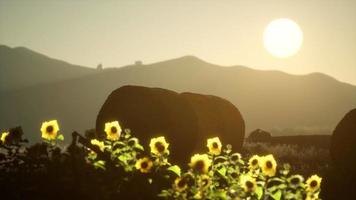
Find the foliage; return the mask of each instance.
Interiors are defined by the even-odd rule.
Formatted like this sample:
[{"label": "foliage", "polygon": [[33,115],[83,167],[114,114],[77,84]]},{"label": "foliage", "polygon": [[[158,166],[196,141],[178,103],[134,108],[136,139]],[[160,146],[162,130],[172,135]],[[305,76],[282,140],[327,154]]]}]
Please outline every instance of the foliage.
[{"label": "foliage", "polygon": [[[105,126],[106,138],[102,141],[92,138],[86,139],[74,131],[72,144],[64,151],[58,144],[64,139],[62,135],[58,134],[59,128],[57,121],[53,120],[43,124],[41,128],[43,143],[27,147],[19,141],[23,140],[10,141],[11,133],[4,133],[1,142],[0,166],[1,188],[5,188],[10,186],[1,183],[15,179],[16,188],[9,189],[18,195],[25,194],[29,186],[36,188],[46,188],[46,190],[35,189],[31,188],[32,194],[39,199],[53,197],[48,195],[48,191],[56,191],[55,186],[60,187],[64,191],[73,191],[62,195],[73,195],[72,198],[112,199],[116,198],[133,199],[226,199],[318,199],[322,179],[315,174],[305,181],[303,176],[291,173],[291,168],[289,164],[278,165],[273,155],[251,155],[248,159],[244,158],[238,153],[232,151],[231,145],[222,145],[218,137],[207,139],[207,153],[192,155],[190,163],[186,166],[180,166],[172,164],[169,159],[169,145],[164,136],[152,138],[149,147],[149,151],[141,145],[138,138],[133,137],[129,129],[122,130],[118,122],[108,122]],[[24,183],[17,180],[23,174],[31,179],[30,183]],[[47,181],[49,186],[40,184]],[[55,178],[53,174],[61,174]],[[64,183],[71,187],[67,188]],[[49,129],[48,126],[55,126]],[[77,141],[82,145],[77,145]]]}]

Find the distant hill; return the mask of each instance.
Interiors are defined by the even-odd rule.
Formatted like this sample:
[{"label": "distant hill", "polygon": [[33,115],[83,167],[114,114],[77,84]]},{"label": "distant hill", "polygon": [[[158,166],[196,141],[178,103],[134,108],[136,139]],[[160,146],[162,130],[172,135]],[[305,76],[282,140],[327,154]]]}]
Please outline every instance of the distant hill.
[{"label": "distant hill", "polygon": [[[257,128],[261,128],[269,131],[274,135],[307,134],[330,134],[333,129],[346,112],[356,107],[356,86],[340,82],[326,75],[319,73],[304,75],[292,75],[277,71],[260,71],[241,66],[225,67],[211,64],[192,56],[183,57],[147,65],[134,65],[102,70],[101,72],[64,80],[54,81],[4,93],[0,93],[1,102],[0,107],[0,129],[22,124],[27,134],[39,138],[39,126],[42,121],[54,118],[58,119],[64,132],[69,135],[70,131],[76,130],[81,131],[94,127],[97,113],[108,95],[115,89],[124,85],[140,85],[152,87],[160,87],[182,92],[186,91],[219,96],[229,100],[239,108],[246,122],[247,128],[247,133]],[[82,69],[81,67],[70,67],[74,71]],[[19,77],[14,76],[15,81],[21,81]],[[41,68],[47,68],[44,64]]]},{"label": "distant hill", "polygon": [[74,65],[58,60],[50,58],[46,56],[23,47],[11,48],[0,44],[0,91],[18,89],[34,85],[70,79],[73,78],[85,75],[90,74],[97,71],[95,69],[79,66]]}]

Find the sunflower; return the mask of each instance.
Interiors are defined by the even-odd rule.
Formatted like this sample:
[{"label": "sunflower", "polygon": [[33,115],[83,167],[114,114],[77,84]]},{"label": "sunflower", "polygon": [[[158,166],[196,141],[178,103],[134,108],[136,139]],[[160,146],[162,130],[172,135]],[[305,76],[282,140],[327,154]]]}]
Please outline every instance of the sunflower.
[{"label": "sunflower", "polygon": [[185,178],[177,177],[179,178],[176,178],[174,183],[176,190],[180,192],[184,191],[187,187],[188,186],[187,181]]},{"label": "sunflower", "polygon": [[96,139],[92,139],[91,142],[91,144],[99,147],[100,151],[102,151],[103,152],[105,147],[104,142],[100,141]]},{"label": "sunflower", "polygon": [[164,155],[162,154],[168,153],[169,155],[169,151],[168,149],[169,143],[166,142],[165,137],[161,136],[162,137],[153,138],[151,139],[150,144],[151,153],[152,153],[159,156],[160,155]]},{"label": "sunflower", "polygon": [[232,171],[234,172],[231,172],[230,176],[232,176],[230,177],[234,179],[238,178],[239,174],[239,172],[237,171]]},{"label": "sunflower", "polygon": [[190,173],[186,173],[183,177],[183,178],[186,182],[188,186],[189,187],[193,186],[195,183],[195,179],[193,174],[189,172]]},{"label": "sunflower", "polygon": [[105,123],[105,127],[104,131],[106,132],[107,139],[113,141],[114,141],[118,140],[121,134],[122,129],[121,128],[118,121],[115,121],[111,122]]},{"label": "sunflower", "polygon": [[207,154],[195,154],[195,155],[191,157],[190,167],[195,171],[199,172],[200,173],[207,173],[209,168],[211,164],[211,160],[209,158]]},{"label": "sunflower", "polygon": [[206,175],[202,175],[204,176],[201,176],[201,185],[202,189],[206,189],[210,186],[212,182],[210,177]]},{"label": "sunflower", "polygon": [[240,179],[240,183],[241,187],[246,191],[244,192],[254,192],[256,188],[256,179],[250,176],[250,175],[244,174],[246,175],[242,175]]},{"label": "sunflower", "polygon": [[241,155],[242,154],[236,153],[232,154],[230,157],[231,161],[236,162],[242,158]]},{"label": "sunflower", "polygon": [[207,146],[209,150],[209,153],[213,155],[220,155],[221,151],[222,144],[221,143],[219,138],[217,137],[213,137],[215,138],[211,138],[207,140]]},{"label": "sunflower", "polygon": [[289,185],[293,187],[293,188],[298,187],[302,182],[303,184],[304,179],[303,176],[299,175],[294,175],[288,178]]},{"label": "sunflower", "polygon": [[135,165],[136,169],[141,171],[142,173],[146,173],[150,172],[151,169],[153,165],[153,162],[147,157],[145,157],[137,160]]},{"label": "sunflower", "polygon": [[1,136],[1,139],[0,139],[3,144],[5,144],[7,136],[9,135],[9,132],[3,132]]},{"label": "sunflower", "polygon": [[136,138],[130,138],[127,143],[129,147],[130,146],[132,147],[139,143],[139,140]]},{"label": "sunflower", "polygon": [[275,175],[276,174],[276,170],[277,164],[273,156],[273,155],[269,154],[271,155],[269,155],[262,157],[260,164],[262,171],[265,175],[271,177]]},{"label": "sunflower", "polygon": [[55,140],[57,136],[57,134],[59,130],[59,126],[57,120],[50,120],[52,121],[47,121],[42,123],[41,130],[42,134],[42,138],[49,140]]},{"label": "sunflower", "polygon": [[259,155],[256,155],[252,156],[249,160],[249,168],[252,169],[257,169],[259,166],[260,160],[261,162],[261,157],[257,156]]},{"label": "sunflower", "polygon": [[306,200],[319,200],[319,193],[312,194],[310,193],[308,194],[307,195],[305,199]]},{"label": "sunflower", "polygon": [[317,191],[320,187],[320,186],[322,179],[322,178],[317,175],[314,175],[310,177],[306,182],[306,188],[307,186],[306,190],[309,192],[312,192],[313,193]]}]

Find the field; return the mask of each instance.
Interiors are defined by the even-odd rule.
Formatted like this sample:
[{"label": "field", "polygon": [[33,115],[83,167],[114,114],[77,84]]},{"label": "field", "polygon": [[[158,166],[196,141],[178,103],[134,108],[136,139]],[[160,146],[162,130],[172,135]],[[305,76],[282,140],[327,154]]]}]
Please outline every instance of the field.
[{"label": "field", "polygon": [[149,146],[142,146],[137,138],[127,129],[117,132],[120,128],[117,122],[108,123],[111,127],[105,129],[107,136],[103,141],[87,138],[73,131],[71,144],[64,148],[61,144],[64,139],[63,135],[57,133],[59,128],[55,121],[43,123],[41,130],[43,142],[30,145],[22,138],[23,134],[20,128],[13,129],[10,133],[3,134],[0,146],[0,188],[6,192],[1,195],[7,199],[108,199],[253,199],[303,199],[307,197],[318,199],[321,185],[319,176],[323,176],[328,168],[329,162],[328,152],[326,148],[285,144],[259,143],[245,142],[242,152],[233,152],[231,145],[221,143],[218,137],[207,138],[207,150],[198,154],[192,155],[189,163],[173,163],[170,159],[170,147],[164,136],[152,138]]},{"label": "field", "polygon": [[[291,165],[292,171],[300,174],[304,176],[309,176],[316,173],[316,172],[320,175],[325,175],[328,169],[330,162],[329,149],[316,146],[276,143],[259,143],[245,142],[244,146],[244,150],[246,153],[246,157],[256,154],[260,155],[271,154],[275,156],[279,163],[287,163]],[[282,141],[288,141],[287,138],[291,138],[290,143],[295,142],[294,137],[284,137]]]}]

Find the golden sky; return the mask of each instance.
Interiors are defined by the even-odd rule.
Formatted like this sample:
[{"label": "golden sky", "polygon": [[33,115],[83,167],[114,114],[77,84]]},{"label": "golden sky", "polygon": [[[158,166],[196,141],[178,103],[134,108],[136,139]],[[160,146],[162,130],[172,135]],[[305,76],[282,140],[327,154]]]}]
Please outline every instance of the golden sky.
[{"label": "golden sky", "polygon": [[[94,67],[99,63],[103,63],[104,67],[113,66],[118,67],[132,63],[136,60],[141,60],[145,63],[150,63],[187,55],[194,55],[209,62],[225,66],[236,65],[243,65],[258,69],[269,70],[280,70],[295,74],[304,74],[314,72],[321,72],[332,76],[341,81],[356,84],[356,0],[248,0],[244,1],[234,0],[179,0],[175,1],[163,0],[107,0],[103,1],[95,0],[63,0],[59,1],[49,0],[0,0],[0,44],[12,46],[24,46],[55,58],[61,59],[71,63]],[[300,51],[294,56],[284,59],[274,57],[266,51],[263,45],[263,32],[269,22],[279,18],[288,18],[296,22],[303,31],[304,41]]]}]

